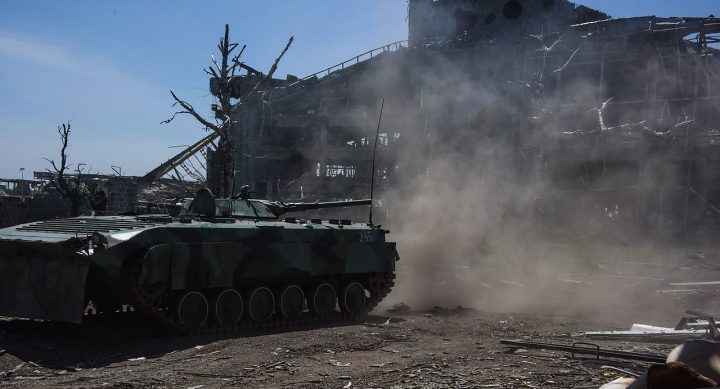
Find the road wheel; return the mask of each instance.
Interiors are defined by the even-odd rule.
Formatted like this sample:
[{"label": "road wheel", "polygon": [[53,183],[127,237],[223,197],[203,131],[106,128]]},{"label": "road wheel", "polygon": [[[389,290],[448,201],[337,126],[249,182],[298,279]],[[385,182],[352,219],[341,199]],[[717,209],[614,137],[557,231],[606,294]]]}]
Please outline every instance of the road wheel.
[{"label": "road wheel", "polygon": [[280,301],[280,309],[282,317],[286,319],[292,319],[298,317],[303,311],[305,304],[305,297],[301,288],[297,285],[290,285],[285,288],[281,294]]},{"label": "road wheel", "polygon": [[322,283],[314,289],[312,300],[311,309],[314,313],[322,316],[331,314],[335,311],[336,303],[336,295],[333,286],[328,283]]},{"label": "road wheel", "polygon": [[358,282],[354,281],[345,286],[341,300],[341,310],[346,313],[353,315],[356,315],[361,313],[365,310],[366,302],[365,288]]},{"label": "road wheel", "polygon": [[248,308],[251,319],[256,322],[262,322],[267,321],[271,317],[274,310],[274,296],[271,290],[266,287],[258,287],[252,291],[248,303]]},{"label": "road wheel", "polygon": [[233,325],[240,321],[243,314],[244,305],[241,294],[236,289],[226,289],[218,293],[214,301],[214,318],[217,323],[223,325]]},{"label": "road wheel", "polygon": [[209,308],[207,299],[200,291],[189,291],[182,295],[178,301],[176,309],[177,317],[178,321],[184,326],[193,329],[199,328],[205,324],[209,314]]}]

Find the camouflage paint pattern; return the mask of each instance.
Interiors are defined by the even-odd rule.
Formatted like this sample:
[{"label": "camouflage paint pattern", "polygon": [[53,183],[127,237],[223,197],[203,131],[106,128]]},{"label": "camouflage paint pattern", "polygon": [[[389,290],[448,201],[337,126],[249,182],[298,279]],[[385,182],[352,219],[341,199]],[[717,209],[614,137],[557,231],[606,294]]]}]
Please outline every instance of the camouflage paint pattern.
[{"label": "camouflage paint pattern", "polygon": [[0,242],[0,316],[66,321],[78,323],[82,319],[85,302],[84,298],[86,278],[89,266],[89,260],[68,250],[57,243],[49,244],[30,242],[19,244],[12,242]]},{"label": "camouflage paint pattern", "polygon": [[[394,243],[385,242],[386,231],[379,226],[289,220],[284,222],[274,218],[219,218],[185,217],[173,219],[165,216],[151,217],[83,217],[26,224],[0,230],[0,316],[55,320],[80,323],[88,299],[117,299],[115,288],[129,262],[136,259],[142,262],[138,283],[142,285],[161,285],[169,290],[181,290],[228,287],[242,288],[260,279],[287,279],[320,276],[394,271],[397,254]],[[282,212],[281,204],[264,202],[273,205],[276,217]],[[330,208],[334,203],[319,203]]]}]

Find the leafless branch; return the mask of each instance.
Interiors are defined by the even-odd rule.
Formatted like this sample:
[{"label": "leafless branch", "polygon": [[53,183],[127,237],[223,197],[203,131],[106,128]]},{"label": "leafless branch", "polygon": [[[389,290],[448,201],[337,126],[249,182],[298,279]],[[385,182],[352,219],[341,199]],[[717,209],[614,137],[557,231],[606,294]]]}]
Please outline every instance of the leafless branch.
[{"label": "leafless branch", "polygon": [[[231,195],[232,181],[234,174],[234,159],[233,155],[237,152],[231,139],[231,129],[233,125],[231,117],[232,113],[258,91],[267,80],[271,79],[280,61],[289,49],[295,37],[290,37],[286,45],[273,64],[267,76],[257,71],[259,82],[252,88],[248,94],[239,99],[238,104],[233,105],[231,101],[232,97],[232,80],[237,70],[242,68],[252,69],[239,60],[247,46],[243,45],[236,56],[233,52],[240,47],[238,43],[229,43],[229,25],[226,24],[224,34],[217,45],[221,58],[211,55],[212,65],[202,70],[212,78],[213,82],[218,81],[218,88],[216,95],[219,103],[213,108],[217,123],[213,123],[199,114],[191,104],[181,99],[171,90],[171,94],[175,102],[173,106],[177,104],[183,109],[177,111],[168,119],[161,123],[166,124],[170,122],[179,114],[187,114],[191,115],[204,126],[214,131],[221,138],[220,143],[215,150],[222,150],[224,155],[223,180],[223,190],[227,196]],[[199,172],[190,161],[190,164],[181,166],[189,176],[197,176]],[[178,180],[182,180],[184,176],[176,169],[174,173]]]},{"label": "leafless branch", "polygon": [[217,74],[217,73],[214,68],[210,67],[206,68],[203,70],[210,76],[216,78],[220,78]]},{"label": "leafless branch", "polygon": [[59,165],[54,159],[44,158],[51,166],[52,170],[48,168],[46,171],[54,177],[49,180],[49,184],[53,187],[64,197],[69,199],[71,203],[71,216],[79,216],[79,207],[84,196],[82,185],[80,178],[86,164],[80,163],[75,167],[76,175],[68,177],[66,173],[70,166],[68,162],[67,150],[71,128],[70,120],[58,127],[58,134],[60,135],[61,145],[60,160]]},{"label": "leafless branch", "polygon": [[170,92],[176,103],[183,107],[186,111],[179,111],[174,114],[171,118],[164,121],[161,123],[166,124],[173,120],[177,114],[189,114],[196,118],[200,123],[214,131],[221,137],[226,138],[227,136],[222,128],[223,126],[222,124],[220,127],[208,121],[196,112],[192,106],[188,103],[180,99],[176,96],[172,90]]},{"label": "leafless branch", "polygon": [[280,54],[276,59],[271,68],[271,69],[268,74],[268,77],[271,78],[274,73],[277,69],[277,67],[280,61],[289,49],[294,40],[294,36],[291,36],[288,41],[286,45]]},{"label": "leafless branch", "polygon": [[221,67],[216,60],[216,59],[214,55],[215,54],[211,54],[211,60],[219,72],[222,72],[222,68]]},{"label": "leafless branch", "polygon": [[[49,182],[60,194],[64,195],[65,191],[65,189],[59,186],[58,182],[54,179],[50,179]],[[53,175],[58,174],[54,171],[49,170],[51,169],[46,169],[47,172],[53,174]]]},{"label": "leafless branch", "polygon": [[[230,78],[234,77],[236,72],[237,68],[241,66],[241,64],[240,59],[243,53],[246,48],[246,45],[243,45],[242,49],[240,51],[232,60],[232,64],[229,70],[230,70]],[[235,45],[231,51],[237,46],[237,44],[233,44]]]},{"label": "leafless branch", "polygon": [[232,111],[234,111],[256,93],[265,82],[273,77],[279,63],[282,58],[288,50],[294,40],[294,36],[291,36],[288,41],[286,45],[280,54],[276,59],[267,75],[261,78],[259,82],[255,86],[241,101],[241,104],[238,104],[232,107]]},{"label": "leafless branch", "polygon": [[69,190],[67,183],[64,177],[66,169],[68,168],[66,150],[68,146],[69,135],[71,131],[71,125],[69,120],[68,122],[58,126],[58,133],[60,136],[62,146],[61,149],[60,164],[58,166],[53,159],[43,158],[51,164],[53,171],[46,169],[48,172],[58,176],[56,180],[51,179],[50,182],[63,196],[66,196]]},{"label": "leafless branch", "polygon": [[55,163],[55,161],[47,158],[42,158],[52,165],[53,169],[53,171],[50,171],[49,169],[45,169],[49,172],[55,174],[59,171]]},{"label": "leafless branch", "polygon": [[177,111],[169,118],[165,120],[161,121],[160,125],[161,124],[167,124],[173,121],[178,114],[190,114],[190,112],[186,111]]}]

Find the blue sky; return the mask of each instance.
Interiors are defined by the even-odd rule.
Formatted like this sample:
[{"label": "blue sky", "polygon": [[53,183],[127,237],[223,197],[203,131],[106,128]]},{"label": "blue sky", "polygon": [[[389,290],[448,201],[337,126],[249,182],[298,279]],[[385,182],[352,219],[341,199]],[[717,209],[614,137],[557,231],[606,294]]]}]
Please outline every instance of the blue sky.
[{"label": "blue sky", "polygon": [[[192,143],[205,133],[191,118],[180,118],[167,125],[160,125],[161,121],[172,115],[170,88],[210,116],[208,105],[213,101],[207,90],[208,80],[202,69],[207,66],[226,22],[230,24],[232,39],[248,46],[243,57],[252,66],[266,71],[289,36],[294,35],[296,40],[275,75],[293,74],[304,76],[386,43],[407,38],[407,0],[358,0],[170,1],[94,1],[47,1],[3,0],[0,4],[0,177],[19,177],[19,168],[26,167],[26,174],[33,170],[44,170],[47,165],[42,157],[56,158],[59,150],[56,126],[71,118],[73,129],[69,151],[71,163],[85,162],[96,172],[111,172],[110,165],[120,165],[126,174],[142,175],[178,151],[167,146]],[[582,0],[576,2],[603,10],[615,17],[656,14],[661,16],[678,15],[706,16],[712,13],[720,16],[720,2],[713,0],[678,1],[674,0]]]}]

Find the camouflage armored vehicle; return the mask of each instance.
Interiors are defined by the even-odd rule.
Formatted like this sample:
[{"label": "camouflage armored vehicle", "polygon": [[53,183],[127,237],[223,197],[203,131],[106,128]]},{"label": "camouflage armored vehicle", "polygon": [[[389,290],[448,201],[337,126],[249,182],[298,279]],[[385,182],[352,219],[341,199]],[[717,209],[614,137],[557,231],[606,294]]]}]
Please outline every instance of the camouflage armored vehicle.
[{"label": "camouflage armored vehicle", "polygon": [[368,205],[371,200],[305,203],[286,203],[248,199],[246,191],[236,198],[215,199],[208,189],[201,189],[194,199],[187,201],[180,216],[174,218],[164,215],[87,217],[49,220],[0,229],[0,316],[61,321],[80,323],[89,306],[100,312],[111,312],[130,306],[157,323],[183,333],[202,333],[333,320],[345,320],[364,314],[386,296],[393,285],[395,264],[398,256],[394,243],[384,240],[388,232],[377,225],[354,223],[344,220],[281,218],[284,213],[322,208]]}]

